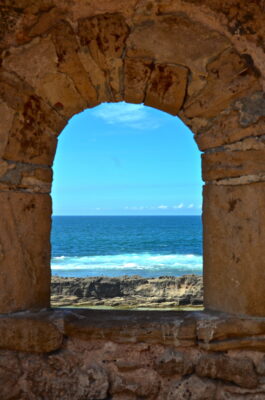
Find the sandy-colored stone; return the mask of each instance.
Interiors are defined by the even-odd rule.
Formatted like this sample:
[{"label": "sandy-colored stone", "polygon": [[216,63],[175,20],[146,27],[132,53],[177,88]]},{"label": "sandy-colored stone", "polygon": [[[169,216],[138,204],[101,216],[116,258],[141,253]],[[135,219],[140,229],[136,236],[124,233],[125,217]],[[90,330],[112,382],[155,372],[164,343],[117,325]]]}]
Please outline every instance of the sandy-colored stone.
[{"label": "sandy-colored stone", "polygon": [[69,23],[63,22],[56,25],[52,31],[52,37],[55,47],[57,55],[57,67],[58,71],[69,76],[73,82],[78,92],[85,102],[87,107],[92,107],[97,105],[97,95],[95,87],[93,85],[87,72],[76,54],[79,50],[79,46],[75,37],[73,29]]},{"label": "sandy-colored stone", "polygon": [[[214,153],[205,155],[204,173],[205,179],[219,183],[205,188],[204,213],[205,304],[208,308],[252,315],[265,316],[264,295],[264,183],[253,183],[264,180],[263,148],[220,149],[221,146],[232,145],[241,140],[264,135],[265,129],[264,67],[265,63],[264,3],[259,1],[215,0],[122,1],[98,0],[83,2],[75,0],[5,0],[0,8],[0,110],[2,114],[0,136],[0,190],[14,192],[1,194],[2,216],[0,223],[2,279],[0,287],[4,310],[47,305],[48,270],[37,276],[35,285],[32,276],[49,265],[49,228],[50,208],[48,196],[31,195],[36,208],[22,209],[27,202],[24,191],[49,192],[50,170],[43,168],[52,165],[57,142],[56,138],[71,116],[89,107],[104,101],[126,101],[140,102],[180,116],[193,130],[200,149],[214,149]],[[194,324],[169,324],[152,330],[151,337],[155,344],[168,343],[192,345],[195,341]],[[120,327],[118,323],[112,333],[110,327],[104,327],[106,333],[118,341]],[[134,340],[146,340],[145,324]],[[123,327],[123,340],[129,340]],[[95,334],[96,339],[103,332],[98,329]],[[178,333],[173,337],[174,328]],[[136,322],[132,329],[137,330]]]},{"label": "sandy-colored stone", "polygon": [[229,339],[236,339],[244,337],[249,337],[255,335],[265,335],[265,322],[262,318],[261,320],[252,318],[232,317],[230,316],[229,318],[225,317],[215,318],[207,320],[198,321],[197,328],[197,334],[198,340],[206,342]]},{"label": "sandy-colored stone", "polygon": [[6,103],[0,101],[0,113],[1,117],[0,134],[0,156],[1,158],[3,154],[7,145],[9,134],[9,132],[12,126],[12,124],[14,117],[15,111],[9,107]]},{"label": "sandy-colored stone", "polygon": [[47,321],[43,318],[31,318],[20,316],[15,317],[0,317],[0,348],[4,349],[27,352],[48,353],[59,349],[62,345],[63,336],[55,326],[51,322]]},{"label": "sandy-colored stone", "polygon": [[202,159],[202,171],[204,181],[209,181],[227,178],[236,177],[247,175],[264,174],[265,172],[265,150],[249,150],[247,151],[228,151],[222,152],[222,151],[213,153],[203,154]]},{"label": "sandy-colored stone", "polygon": [[[219,354],[198,349],[197,344],[185,349],[180,345],[173,346],[166,343],[156,344],[146,335],[146,342],[116,343],[102,334],[100,339],[83,340],[77,337],[67,336],[68,327],[63,324],[68,318],[79,327],[82,320],[88,325],[101,328],[103,319],[108,315],[120,322],[128,324],[128,334],[135,338],[135,331],[130,330],[132,317],[138,320],[139,327],[145,319],[145,330],[153,329],[154,321],[160,319],[161,327],[171,318],[168,312],[133,313],[122,311],[111,313],[88,310],[52,310],[36,313],[18,313],[11,316],[0,316],[0,364],[0,376],[1,400],[27,399],[68,400],[103,400],[110,398],[117,400],[208,400],[223,400],[230,399],[263,400],[265,391],[264,380],[264,352],[250,351],[236,351]],[[264,318],[239,318],[217,313],[190,313],[184,315],[200,326],[209,324],[219,328],[219,335],[223,326],[225,335],[228,329],[224,322],[231,320],[230,329],[233,334],[232,322],[239,327],[242,322],[246,334],[258,332],[256,324],[264,323]],[[176,326],[183,319],[183,314],[174,313]],[[253,329],[244,325],[246,321],[252,321]],[[194,365],[195,369],[190,369],[190,362]],[[184,372],[188,375],[181,376]],[[62,346],[62,334],[64,339]]]},{"label": "sandy-colored stone", "polygon": [[105,14],[86,19],[80,20],[78,27],[78,32],[80,39],[81,46],[89,51],[92,57],[101,70],[104,71],[107,86],[110,93],[110,99],[113,101],[118,101],[123,99],[122,88],[122,77],[123,63],[121,59],[124,50],[125,44],[129,31],[128,27],[123,17],[118,14]]},{"label": "sandy-colored stone", "polygon": [[134,394],[139,398],[149,399],[151,400],[155,399],[160,386],[160,382],[159,377],[156,372],[149,369],[143,369],[143,368],[132,372],[122,373],[124,374],[119,373],[114,375],[113,379],[113,383],[111,387],[111,394],[124,394],[125,397],[127,392]]},{"label": "sandy-colored stone", "polygon": [[169,349],[156,359],[155,364],[155,368],[158,373],[163,376],[168,376],[176,374],[179,375],[187,375],[192,373],[194,368],[192,362],[185,353],[177,351],[173,349]]},{"label": "sandy-colored stone", "polygon": [[51,128],[47,127],[45,113],[49,111],[37,96],[30,96],[25,102],[22,110],[16,114],[5,151],[2,157],[8,160],[41,164],[51,165],[54,157],[57,144],[57,138],[52,132]]},{"label": "sandy-colored stone", "polygon": [[144,104],[162,110],[171,114],[176,115],[182,106],[186,94],[186,90],[188,75],[188,71],[185,67],[159,64],[154,66],[147,86]]},{"label": "sandy-colored stone", "polygon": [[232,339],[220,340],[209,342],[202,342],[198,344],[200,348],[208,351],[217,352],[225,352],[235,350],[242,350],[265,351],[265,336],[264,335],[260,336],[252,336],[244,338]]},{"label": "sandy-colored stone", "polygon": [[239,113],[235,110],[224,111],[218,114],[212,121],[205,118],[193,118],[190,123],[191,129],[198,134],[195,135],[195,139],[199,147],[202,151],[237,142],[245,138],[263,136],[265,128],[265,123],[264,119],[260,119],[256,124],[243,128],[240,126]]},{"label": "sandy-colored stone", "polygon": [[50,193],[52,180],[52,170],[47,167],[40,168],[39,166],[28,164],[8,162],[2,160],[0,163],[0,178],[1,190],[5,190],[5,186],[7,191],[21,189],[27,191],[42,193]]},{"label": "sandy-colored stone", "polygon": [[[173,320],[169,313],[161,318],[161,314],[154,312],[147,312],[140,314],[136,311],[130,311],[130,319],[122,318],[123,315],[125,318],[128,312],[120,315],[114,312],[98,311],[95,312],[91,311],[89,320],[81,318],[77,319],[70,315],[65,319],[65,332],[67,336],[87,341],[92,340],[109,340],[118,343],[131,343],[144,342],[156,344],[165,344],[173,346],[178,346],[189,347],[194,345],[195,341],[196,328],[195,321],[183,318]],[[152,318],[152,322],[150,324],[150,318]]]},{"label": "sandy-colored stone", "polygon": [[175,380],[169,389],[168,394],[166,400],[186,399],[197,400],[215,400],[216,388],[216,384],[212,381],[208,379],[202,379],[196,376],[197,375],[193,375],[185,379]]},{"label": "sandy-colored stone", "polygon": [[[48,72],[56,72],[56,64],[58,60],[55,47],[50,37],[42,38],[39,37],[32,40],[30,43],[23,46],[15,47],[9,50],[9,54],[4,58],[3,65],[7,70],[14,72],[19,76],[29,83],[32,87],[36,87],[42,80]],[[30,69],[29,67],[28,62],[30,62]],[[27,63],[24,63],[26,59]]]},{"label": "sandy-colored stone", "polygon": [[0,291],[0,312],[2,313],[33,308],[40,308],[49,306],[50,288],[50,243],[49,239],[50,233],[50,229],[51,201],[49,195],[19,193],[19,192],[8,193],[0,192],[1,215],[0,242],[3,256],[0,261],[1,270]]},{"label": "sandy-colored stone", "polygon": [[[157,21],[148,20],[144,20],[136,26],[129,38],[127,55],[132,58],[148,58],[158,63],[162,63],[184,65],[190,66],[194,75],[205,75],[207,59],[211,57],[215,57],[229,45],[229,41],[217,32],[196,21],[192,20],[184,13],[162,16]],[[202,86],[205,84],[205,80],[201,76]]]},{"label": "sandy-colored stone", "polygon": [[154,68],[153,64],[150,61],[142,59],[133,59],[125,58],[124,77],[124,100],[129,103],[143,103],[145,99],[147,83],[150,77],[152,69]]},{"label": "sandy-colored stone", "polygon": [[265,316],[265,304],[263,300],[263,290],[265,283],[265,276],[262,266],[265,255],[264,238],[265,210],[264,206],[265,196],[265,183],[260,182],[248,185],[234,186],[225,186],[207,185],[204,189],[203,221],[204,225],[204,302],[206,308],[234,313]]},{"label": "sandy-colored stone", "polygon": [[257,376],[255,372],[253,362],[249,359],[245,358],[237,359],[233,359],[228,357],[224,355],[219,355],[209,354],[201,357],[196,367],[196,374],[201,377],[207,377],[213,379],[220,379],[232,382],[242,387],[247,388],[254,388],[258,385],[258,381]]},{"label": "sandy-colored stone", "polygon": [[221,55],[207,65],[207,70],[208,74],[207,79],[207,83],[204,88],[200,91],[198,95],[193,97],[185,104],[184,110],[186,117],[203,117],[210,118],[215,116],[221,111],[227,108],[236,97],[250,89],[252,90],[257,80],[255,70],[249,65],[248,61],[245,57],[238,54],[232,49],[229,49],[224,51]]}]

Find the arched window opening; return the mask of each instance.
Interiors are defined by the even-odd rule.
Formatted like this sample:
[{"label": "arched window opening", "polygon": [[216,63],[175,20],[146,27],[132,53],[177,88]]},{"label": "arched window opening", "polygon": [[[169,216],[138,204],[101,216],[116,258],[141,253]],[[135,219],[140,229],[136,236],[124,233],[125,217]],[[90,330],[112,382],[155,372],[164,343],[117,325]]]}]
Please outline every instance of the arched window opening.
[{"label": "arched window opening", "polygon": [[174,309],[185,306],[202,307],[202,266],[201,177],[200,154],[190,131],[178,118],[146,106],[123,103],[106,103],[77,115],[72,118],[60,137],[54,165],[52,243],[52,276],[51,299],[53,306],[123,307],[128,308],[167,308]]}]

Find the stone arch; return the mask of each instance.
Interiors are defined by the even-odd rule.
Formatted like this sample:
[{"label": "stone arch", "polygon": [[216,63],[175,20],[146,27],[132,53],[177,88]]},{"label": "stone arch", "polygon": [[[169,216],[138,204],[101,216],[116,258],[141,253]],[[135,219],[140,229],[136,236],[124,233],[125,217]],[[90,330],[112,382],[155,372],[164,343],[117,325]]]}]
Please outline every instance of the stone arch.
[{"label": "stone arch", "polygon": [[264,252],[265,197],[264,134],[265,99],[263,89],[264,58],[261,4],[243,1],[240,5],[207,0],[127,1],[98,0],[81,4],[77,1],[6,1],[2,9],[0,92],[0,107],[2,118],[0,129],[0,193],[2,212],[0,227],[0,260],[1,270],[0,293],[0,312],[7,312],[31,308],[47,307],[49,303],[50,269],[50,246],[49,242],[51,207],[49,194],[52,177],[51,167],[56,149],[57,137],[69,119],[76,113],[104,102],[124,101],[145,104],[179,116],[193,130],[197,144],[203,152],[204,204],[204,261],[205,305],[209,309],[254,315],[265,315],[263,296],[265,277],[262,267]]}]

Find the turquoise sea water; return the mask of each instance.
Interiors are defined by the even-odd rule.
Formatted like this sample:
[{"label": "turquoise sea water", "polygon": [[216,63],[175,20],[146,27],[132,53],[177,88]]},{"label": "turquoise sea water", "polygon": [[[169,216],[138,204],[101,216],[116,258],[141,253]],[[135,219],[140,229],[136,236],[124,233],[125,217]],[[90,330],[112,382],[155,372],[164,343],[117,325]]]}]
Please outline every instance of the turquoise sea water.
[{"label": "turquoise sea water", "polygon": [[78,216],[69,217],[55,216],[53,222],[51,239],[52,243],[52,271],[53,275],[77,277],[94,276],[108,276],[139,275],[144,277],[177,276],[190,273],[202,274],[202,228],[201,217],[197,216]]}]

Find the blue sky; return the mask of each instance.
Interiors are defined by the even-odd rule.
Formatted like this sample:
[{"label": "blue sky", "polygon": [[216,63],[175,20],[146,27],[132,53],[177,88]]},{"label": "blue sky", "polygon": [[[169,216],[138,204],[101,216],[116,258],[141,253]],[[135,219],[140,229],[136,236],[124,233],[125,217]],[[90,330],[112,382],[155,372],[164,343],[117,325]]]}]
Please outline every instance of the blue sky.
[{"label": "blue sky", "polygon": [[54,179],[52,193],[54,215],[201,215],[202,192],[201,167],[200,153],[191,132],[178,118],[152,108],[141,105],[122,103],[104,103],[97,107],[85,111],[73,117],[60,135],[54,166]]}]

